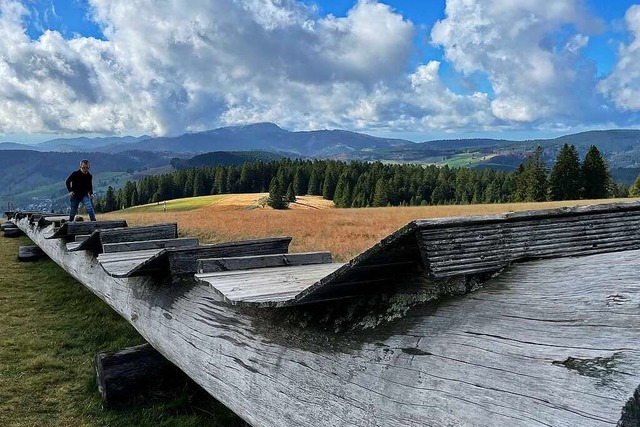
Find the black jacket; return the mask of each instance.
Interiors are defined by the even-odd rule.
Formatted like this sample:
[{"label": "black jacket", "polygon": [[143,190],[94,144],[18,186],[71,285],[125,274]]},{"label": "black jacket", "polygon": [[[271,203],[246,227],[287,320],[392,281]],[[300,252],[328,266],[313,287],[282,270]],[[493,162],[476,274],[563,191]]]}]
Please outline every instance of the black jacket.
[{"label": "black jacket", "polygon": [[90,173],[85,174],[79,169],[69,175],[66,181],[66,187],[69,192],[73,191],[75,195],[74,198],[80,199],[88,195],[93,194],[92,177]]}]

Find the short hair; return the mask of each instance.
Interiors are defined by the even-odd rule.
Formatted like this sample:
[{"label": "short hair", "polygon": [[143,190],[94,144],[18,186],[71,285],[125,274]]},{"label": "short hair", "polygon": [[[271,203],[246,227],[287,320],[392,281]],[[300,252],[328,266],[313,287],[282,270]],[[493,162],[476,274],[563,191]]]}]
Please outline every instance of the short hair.
[{"label": "short hair", "polygon": [[80,161],[80,165],[85,164],[89,165],[90,163],[90,161],[86,159],[84,159]]}]

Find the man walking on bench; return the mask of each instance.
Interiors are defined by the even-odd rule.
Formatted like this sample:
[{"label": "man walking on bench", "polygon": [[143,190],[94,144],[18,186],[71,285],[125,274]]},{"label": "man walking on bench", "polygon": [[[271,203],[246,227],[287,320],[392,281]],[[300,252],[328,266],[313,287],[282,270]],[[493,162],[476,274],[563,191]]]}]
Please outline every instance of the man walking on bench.
[{"label": "man walking on bench", "polygon": [[78,211],[79,204],[82,202],[89,216],[91,221],[96,221],[95,215],[91,199],[93,195],[92,176],[89,172],[90,166],[90,162],[85,159],[80,161],[80,169],[72,172],[66,181],[66,186],[69,193],[70,201],[70,216],[69,221],[73,221]]}]

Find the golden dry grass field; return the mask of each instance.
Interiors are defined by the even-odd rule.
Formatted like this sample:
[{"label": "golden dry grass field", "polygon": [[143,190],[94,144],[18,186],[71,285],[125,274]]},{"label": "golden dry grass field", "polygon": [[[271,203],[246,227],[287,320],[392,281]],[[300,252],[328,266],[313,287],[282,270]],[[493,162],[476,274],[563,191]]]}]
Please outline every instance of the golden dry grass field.
[{"label": "golden dry grass field", "polygon": [[319,196],[299,196],[297,203],[291,204],[289,210],[274,210],[268,207],[261,207],[260,200],[266,197],[264,193],[200,197],[170,201],[166,203],[154,204],[99,215],[99,219],[126,219],[130,225],[137,225],[176,222],[181,236],[198,237],[202,243],[209,243],[277,236],[293,236],[290,252],[316,251],[325,250],[330,251],[336,261],[347,261],[412,220],[441,217],[479,215],[569,206],[640,200],[633,199],[584,200],[555,202],[402,207],[335,209],[331,201],[324,200]]}]

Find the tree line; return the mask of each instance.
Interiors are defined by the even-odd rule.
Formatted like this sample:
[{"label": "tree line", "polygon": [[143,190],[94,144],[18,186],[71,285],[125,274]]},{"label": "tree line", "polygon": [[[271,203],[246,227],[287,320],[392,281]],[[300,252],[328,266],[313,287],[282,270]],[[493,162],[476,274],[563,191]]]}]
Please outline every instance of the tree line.
[{"label": "tree line", "polygon": [[593,145],[581,162],[575,146],[565,144],[550,171],[542,160],[543,148],[539,146],[513,173],[488,169],[452,168],[446,166],[403,164],[386,164],[379,162],[283,159],[265,162],[261,161],[239,165],[193,168],[156,176],[147,176],[137,182],[128,182],[120,189],[108,188],[105,194],[95,200],[96,209],[101,212],[178,198],[218,194],[269,192],[269,204],[276,208],[283,208],[298,195],[320,195],[334,202],[339,208],[360,207],[522,202],[552,200],[587,199],[628,196],[634,190],[614,183],[610,177],[606,161],[597,148]]}]

